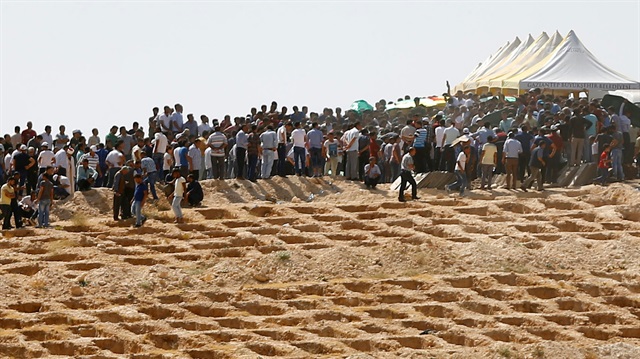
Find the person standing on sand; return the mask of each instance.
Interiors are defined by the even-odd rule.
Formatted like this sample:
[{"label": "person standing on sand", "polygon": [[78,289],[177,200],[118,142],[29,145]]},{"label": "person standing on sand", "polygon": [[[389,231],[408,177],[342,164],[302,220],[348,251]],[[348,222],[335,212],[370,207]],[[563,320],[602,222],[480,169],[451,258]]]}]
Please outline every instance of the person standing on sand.
[{"label": "person standing on sand", "polygon": [[22,224],[19,220],[20,219],[19,215],[15,213],[11,205],[12,200],[16,197],[15,184],[17,183],[14,176],[8,178],[6,183],[0,188],[1,193],[0,196],[0,207],[2,211],[3,219],[3,224],[2,229],[4,230],[13,229],[10,224],[10,220],[13,214],[16,228],[20,228]]},{"label": "person standing on sand", "polygon": [[594,184],[598,183],[603,186],[607,184],[609,175],[609,169],[611,166],[611,160],[609,157],[611,149],[609,144],[605,144],[602,153],[601,153],[598,165],[597,170],[598,177],[593,180]]},{"label": "person standing on sand", "polygon": [[130,170],[128,166],[123,166],[114,176],[112,189],[114,193],[113,200],[113,217],[114,221],[120,221],[120,213],[122,210],[123,218],[124,219],[124,206],[126,205],[125,196],[125,178],[129,171]]},{"label": "person standing on sand", "polygon": [[274,132],[272,125],[268,125],[265,132],[260,135],[260,139],[261,143],[260,146],[262,157],[261,179],[269,179],[271,176],[273,164],[275,159],[276,151],[278,145],[278,141],[276,132]]},{"label": "person standing on sand", "polygon": [[136,185],[131,203],[131,212],[136,217],[135,227],[141,227],[145,220],[146,222],[146,217],[142,215],[142,209],[148,196],[148,191],[147,184],[144,182],[141,174],[134,174],[134,180]]},{"label": "person standing on sand", "polygon": [[[487,189],[491,191],[492,182],[492,178],[493,172],[497,163],[497,147],[493,142],[494,138],[490,135],[486,138],[486,142],[482,146],[480,162],[481,168],[481,185],[480,189],[485,189],[485,182],[487,185]],[[517,160],[516,163],[517,166]]]},{"label": "person standing on sand", "polygon": [[456,164],[455,173],[457,180],[453,183],[444,187],[449,192],[454,189],[459,189],[460,196],[463,196],[465,188],[468,186],[467,179],[466,170],[466,166],[469,156],[470,150],[470,146],[464,146],[462,151],[458,155]]},{"label": "person standing on sand", "polygon": [[41,228],[45,227],[49,227],[49,214],[51,206],[53,206],[53,199],[54,195],[53,184],[51,181],[50,174],[46,172],[42,174],[42,180],[39,184],[39,189],[37,198],[38,208],[38,227]]},{"label": "person standing on sand", "polygon": [[176,217],[175,223],[183,223],[183,214],[181,208],[181,202],[183,198],[184,194],[186,190],[186,182],[185,178],[181,176],[181,172],[179,168],[174,168],[172,172],[172,176],[174,180],[170,182],[174,185],[174,190],[169,199],[172,204],[172,208]]},{"label": "person standing on sand", "polygon": [[531,173],[527,179],[522,183],[521,188],[524,192],[527,192],[527,189],[533,182],[535,180],[537,184],[537,191],[543,191],[543,183],[541,170],[545,167],[544,152],[548,142],[543,141],[539,141],[538,146],[532,150],[530,162]]},{"label": "person standing on sand", "polygon": [[401,177],[401,183],[399,191],[399,196],[398,200],[401,202],[406,202],[404,195],[405,188],[408,182],[412,187],[412,199],[416,200],[420,198],[417,195],[417,184],[414,179],[412,173],[414,169],[414,162],[413,157],[416,152],[415,148],[410,147],[407,153],[402,157],[400,177]]}]

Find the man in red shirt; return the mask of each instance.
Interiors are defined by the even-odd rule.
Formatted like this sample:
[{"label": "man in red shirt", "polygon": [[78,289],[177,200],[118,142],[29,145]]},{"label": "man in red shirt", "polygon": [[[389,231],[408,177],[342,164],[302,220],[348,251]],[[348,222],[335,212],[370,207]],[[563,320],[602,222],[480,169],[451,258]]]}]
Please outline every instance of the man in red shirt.
[{"label": "man in red shirt", "polygon": [[29,140],[34,137],[36,136],[36,132],[32,129],[32,125],[33,126],[31,121],[30,121],[26,123],[28,124],[26,129],[22,131],[21,136],[22,140],[22,144],[28,144]]},{"label": "man in red shirt", "polygon": [[[548,159],[546,176],[547,182],[554,183],[556,182],[558,177],[561,166],[560,159],[561,161],[561,156],[555,156]],[[552,142],[555,146],[557,152],[561,153],[563,146],[563,142],[562,138],[558,132],[558,127],[555,125],[553,125],[550,132],[547,136]]]}]

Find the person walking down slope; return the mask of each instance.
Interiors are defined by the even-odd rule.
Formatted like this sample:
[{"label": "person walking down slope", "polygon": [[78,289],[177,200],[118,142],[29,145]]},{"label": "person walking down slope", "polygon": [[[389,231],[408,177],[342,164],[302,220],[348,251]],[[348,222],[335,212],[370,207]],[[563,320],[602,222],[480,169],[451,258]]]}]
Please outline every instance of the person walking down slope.
[{"label": "person walking down slope", "polygon": [[417,184],[414,179],[412,173],[414,169],[414,163],[413,156],[417,153],[414,147],[410,147],[407,153],[403,157],[401,163],[401,173],[400,171],[401,182],[398,201],[402,202],[406,202],[404,195],[405,188],[408,182],[412,187],[412,199],[416,200],[420,198],[417,195]]},{"label": "person walking down slope", "polygon": [[464,191],[467,186],[466,164],[468,160],[470,151],[470,146],[465,146],[462,151],[458,155],[456,164],[455,173],[457,180],[453,183],[450,184],[445,187],[448,192],[454,189],[459,189],[460,196],[464,196]]}]

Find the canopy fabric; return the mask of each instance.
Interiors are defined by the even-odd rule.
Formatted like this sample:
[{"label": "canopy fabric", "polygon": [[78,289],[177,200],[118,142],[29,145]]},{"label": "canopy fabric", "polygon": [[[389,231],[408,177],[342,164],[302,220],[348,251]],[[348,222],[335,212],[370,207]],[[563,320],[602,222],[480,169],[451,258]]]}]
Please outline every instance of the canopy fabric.
[{"label": "canopy fabric", "polygon": [[353,102],[349,108],[351,110],[353,110],[359,113],[369,110],[369,111],[373,111],[374,108],[368,103],[364,100],[358,100]]},{"label": "canopy fabric", "polygon": [[514,41],[506,46],[502,48],[500,52],[496,54],[492,60],[488,62],[481,65],[476,72],[476,74],[468,79],[468,81],[462,83],[463,92],[464,91],[475,89],[475,84],[477,79],[481,78],[485,73],[491,69],[491,67],[498,63],[508,56],[511,52],[519,46],[521,42],[517,36]]},{"label": "canopy fabric", "polygon": [[571,31],[540,70],[521,79],[518,84],[519,89],[527,89],[536,87],[544,89],[561,90],[615,90],[636,89],[640,88],[640,83],[632,80],[612,70],[600,63],[590,51],[586,48],[573,31]]},{"label": "canopy fabric", "polygon": [[506,87],[504,81],[516,76],[537,66],[542,67],[542,60],[554,51],[563,40],[563,37],[556,31],[550,38],[537,49],[529,54],[524,54],[519,62],[514,64],[507,69],[506,68],[504,74],[489,81],[489,88],[502,88]]},{"label": "canopy fabric", "polygon": [[615,91],[609,91],[609,93],[608,94],[622,97],[633,103],[638,104],[640,104],[640,90],[617,90]]},{"label": "canopy fabric", "polygon": [[624,104],[624,111],[630,111],[630,116],[631,124],[635,127],[640,127],[640,107],[632,103],[625,103],[625,98],[620,96],[610,95],[605,95],[602,100],[601,103],[604,108],[611,106],[615,108],[617,113],[621,107],[622,104]]},{"label": "canopy fabric", "polygon": [[509,46],[510,42],[508,40],[507,43],[499,48],[496,52],[492,54],[485,60],[477,65],[475,68],[462,82],[455,86],[454,91],[463,90],[463,84],[469,81],[474,77],[476,76],[477,72],[482,70],[483,64],[486,64],[490,62],[508,46]]},{"label": "canopy fabric", "polygon": [[476,84],[475,88],[484,87],[488,87],[489,81],[497,75],[501,73],[504,68],[507,68],[519,58],[521,54],[526,52],[529,48],[535,41],[531,35],[529,34],[526,41],[522,42],[519,46],[506,57],[501,61],[493,66],[481,77],[476,80]]},{"label": "canopy fabric", "polygon": [[[446,107],[446,100],[442,97],[427,97],[425,98],[420,98],[420,104],[428,108],[435,107]],[[396,110],[411,109],[415,107],[415,103],[414,100],[403,100],[389,105],[385,108],[388,110]]]}]

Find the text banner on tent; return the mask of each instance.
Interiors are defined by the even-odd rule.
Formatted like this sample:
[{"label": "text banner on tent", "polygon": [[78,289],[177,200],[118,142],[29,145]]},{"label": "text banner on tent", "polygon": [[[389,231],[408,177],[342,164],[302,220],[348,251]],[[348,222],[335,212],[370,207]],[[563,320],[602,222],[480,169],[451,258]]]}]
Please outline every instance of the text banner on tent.
[{"label": "text banner on tent", "polygon": [[636,89],[640,86],[637,84],[630,84],[602,83],[587,83],[565,82],[526,82],[525,88],[537,88],[560,89],[574,89],[578,90],[583,89],[615,90],[623,90]]}]

